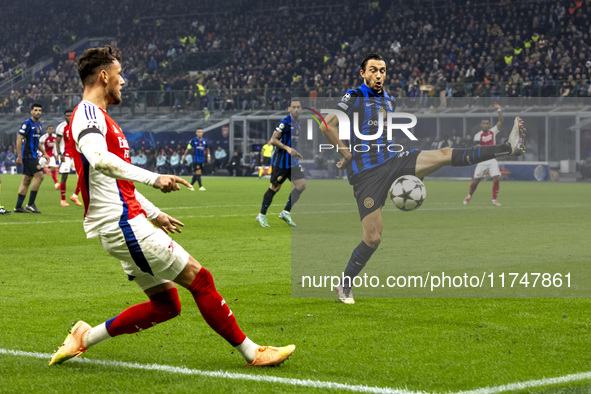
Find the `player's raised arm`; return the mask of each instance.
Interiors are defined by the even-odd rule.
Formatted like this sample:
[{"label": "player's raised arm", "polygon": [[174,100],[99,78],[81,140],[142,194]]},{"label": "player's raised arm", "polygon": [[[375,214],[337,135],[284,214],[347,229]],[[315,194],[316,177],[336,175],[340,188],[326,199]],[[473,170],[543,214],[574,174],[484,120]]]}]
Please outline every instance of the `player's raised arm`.
[{"label": "player's raised arm", "polygon": [[498,121],[496,125],[497,129],[501,130],[500,129],[504,121],[504,118],[502,113],[502,109],[499,103],[495,101],[494,106],[497,110],[498,116]]}]

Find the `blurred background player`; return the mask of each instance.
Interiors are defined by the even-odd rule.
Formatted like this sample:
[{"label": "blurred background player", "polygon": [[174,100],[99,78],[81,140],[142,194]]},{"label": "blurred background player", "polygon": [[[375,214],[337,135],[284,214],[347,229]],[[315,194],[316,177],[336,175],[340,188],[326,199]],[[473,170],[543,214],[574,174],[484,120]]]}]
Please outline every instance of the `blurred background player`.
[{"label": "blurred background player", "polygon": [[72,117],[72,138],[76,140],[76,148],[73,152],[77,172],[84,185],[82,194],[85,205],[84,228],[88,238],[98,238],[106,251],[121,262],[124,270],[145,293],[149,301],[131,306],[114,317],[94,327],[82,321],[76,323],[63,344],[54,354],[49,364],[60,364],[83,353],[92,346],[116,336],[135,333],[149,328],[178,316],[182,307],[175,282],[190,292],[204,319],[212,329],[232,345],[243,357],[248,366],[279,365],[296,349],[294,345],[279,348],[257,345],[242,332],[231,310],[217,290],[211,273],[170,237],[168,233],[181,232],[182,223],[158,209],[135,188],[133,181],[146,184],[167,193],[180,190],[180,184],[189,187],[189,183],[176,175],[161,175],[130,164],[129,144],[120,128],[107,112],[108,106],[121,104],[121,89],[125,83],[118,55],[110,46],[87,49],[78,61],[78,71],[84,87],[83,99],[76,108]]},{"label": "blurred background player", "polygon": [[290,194],[288,201],[283,211],[279,214],[279,218],[283,220],[291,226],[296,226],[291,217],[290,213],[291,209],[295,204],[306,187],[304,176],[301,166],[298,161],[304,158],[301,155],[295,148],[301,127],[299,119],[302,109],[300,102],[296,99],[292,99],[288,109],[289,115],[283,118],[275,130],[269,142],[277,148],[273,154],[271,161],[272,170],[270,186],[264,195],[260,213],[257,215],[256,219],[262,227],[270,227],[267,222],[266,215],[268,208],[271,204],[274,196],[280,189],[284,181],[288,178],[293,184],[294,188]]},{"label": "blurred background player", "polygon": [[[56,131],[56,144],[57,154],[60,158],[59,172],[61,175],[61,181],[59,186],[61,197],[60,205],[65,207],[70,205],[66,200],[66,183],[69,175],[74,166],[72,156],[74,148],[75,149],[73,141],[71,141],[71,129],[69,123],[73,111],[69,109],[64,112],[65,121],[59,124]],[[82,204],[79,200],[78,195],[81,191],[77,183],[76,185],[75,192],[70,198],[75,204],[81,206]]]},{"label": "blurred background player", "polygon": [[271,161],[274,149],[274,147],[269,140],[261,149],[261,165],[259,168],[259,178],[263,176],[263,175],[267,175],[271,173]]},{"label": "blurred background player", "polygon": [[[36,213],[41,213],[37,208],[35,204],[36,196],[44,176],[39,160],[37,150],[41,151],[45,160],[49,161],[49,157],[45,153],[44,147],[39,144],[39,140],[43,131],[40,119],[42,112],[42,108],[41,104],[36,103],[31,105],[31,117],[25,121],[19,130],[16,143],[17,149],[17,156],[16,165],[23,164],[23,178],[18,190],[18,196],[16,205],[14,211],[16,213],[25,213],[29,212]],[[28,203],[25,208],[21,208],[30,185],[31,190]]]},{"label": "blurred background player", "polygon": [[183,163],[189,151],[192,150],[193,158],[193,166],[194,174],[191,181],[192,186],[197,180],[200,191],[206,191],[202,184],[201,178],[206,156],[209,163],[210,157],[208,140],[203,138],[203,128],[198,128],[196,131],[196,137],[190,140],[182,158],[181,163]]},{"label": "blurred background player", "polygon": [[[492,205],[497,206],[502,206],[497,200],[500,185],[501,173],[498,162],[495,158],[478,163],[475,169],[473,179],[470,185],[468,196],[464,199],[463,204],[467,205],[470,201],[478,185],[482,179],[487,173],[493,178],[492,199]],[[474,144],[477,146],[491,146],[496,144],[496,136],[499,132],[504,120],[502,113],[501,107],[498,103],[494,103],[495,108],[497,109],[498,117],[498,121],[494,127],[490,128],[490,121],[484,118],[481,122],[481,130],[474,137]]]},{"label": "blurred background player", "polygon": [[54,126],[47,126],[47,133],[42,135],[40,139],[39,143],[44,147],[45,151],[49,157],[48,163],[44,158],[40,159],[40,164],[42,168],[46,166],[49,168],[54,184],[56,190],[59,189],[59,185],[57,177],[58,167],[57,162],[54,155],[54,148],[56,143],[55,128]]}]

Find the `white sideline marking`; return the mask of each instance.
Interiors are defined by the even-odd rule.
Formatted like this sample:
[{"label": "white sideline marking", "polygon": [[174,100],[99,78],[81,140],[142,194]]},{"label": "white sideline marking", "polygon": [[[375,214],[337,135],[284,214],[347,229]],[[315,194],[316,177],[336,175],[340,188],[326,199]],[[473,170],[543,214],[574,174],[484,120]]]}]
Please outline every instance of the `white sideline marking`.
[{"label": "white sideline marking", "polygon": [[514,383],[498,386],[487,387],[471,390],[458,392],[454,394],[492,394],[510,391],[529,389],[544,386],[568,383],[578,381],[591,379],[591,372],[584,372],[557,377]]},{"label": "white sideline marking", "polygon": [[[256,209],[255,213],[225,214],[195,215],[188,215],[178,216],[182,220],[189,218],[218,218],[241,217],[256,217]],[[0,222],[0,226],[7,226],[14,225],[18,226],[30,224],[45,224],[68,223],[83,223],[82,219],[76,220],[64,220],[46,221],[24,222]],[[306,215],[308,214],[319,215],[339,213],[358,213],[356,209],[352,208],[345,210],[327,210],[317,211],[297,212],[298,215]],[[454,207],[432,208],[423,208],[419,209],[420,212],[429,211],[455,211],[464,210],[468,209],[462,206]],[[585,204],[569,204],[571,205],[555,206],[544,206],[546,208],[579,208],[585,206]],[[207,207],[192,206],[194,207],[174,207],[160,208],[164,211],[179,209],[210,208],[206,206]],[[503,206],[504,210],[512,209],[539,208],[543,206],[531,206],[526,207],[520,206]],[[386,209],[383,213],[394,212],[398,212],[395,208],[391,207]],[[271,216],[280,214],[278,212],[268,213]],[[491,205],[489,204],[478,204],[481,205]],[[333,204],[336,205],[344,205],[342,204]],[[347,203],[346,205],[352,205]]]},{"label": "white sideline marking", "polygon": [[[89,364],[120,367],[144,370],[164,372],[188,375],[195,375],[213,378],[217,378],[237,380],[243,380],[283,384],[291,386],[296,386],[340,390],[345,390],[354,392],[371,393],[414,394],[428,394],[424,392],[413,391],[383,387],[374,387],[362,385],[351,385],[333,382],[302,379],[285,378],[265,375],[256,375],[218,371],[209,371],[164,365],[154,364],[143,364],[117,361],[101,360],[85,358],[77,358],[69,361]],[[50,360],[53,355],[48,353],[28,352],[16,350],[0,349],[0,354],[18,356],[22,356]]]},{"label": "white sideline marking", "polygon": [[[283,384],[296,386],[341,390],[357,392],[370,393],[415,394],[429,394],[423,391],[414,391],[384,387],[376,387],[361,385],[351,385],[333,382],[302,379],[285,378],[263,375],[255,375],[217,371],[208,371],[155,364],[145,364],[84,358],[77,358],[69,361],[96,365],[113,366],[136,369],[191,375],[238,380],[244,380]],[[558,377],[541,379],[496,386],[492,386],[453,393],[454,394],[492,394],[505,392],[573,382],[591,379],[591,372],[583,372]],[[24,356],[48,360],[52,358],[52,354],[47,353],[29,352],[17,350],[0,349],[0,355]]]}]

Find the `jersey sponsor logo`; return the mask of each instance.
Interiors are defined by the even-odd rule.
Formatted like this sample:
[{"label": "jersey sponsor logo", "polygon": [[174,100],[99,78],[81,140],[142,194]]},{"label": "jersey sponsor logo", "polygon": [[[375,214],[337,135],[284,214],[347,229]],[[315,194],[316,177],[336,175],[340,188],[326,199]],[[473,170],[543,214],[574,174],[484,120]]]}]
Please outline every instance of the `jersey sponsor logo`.
[{"label": "jersey sponsor logo", "polygon": [[128,141],[123,137],[118,137],[119,142],[119,146],[120,148],[129,149]]}]

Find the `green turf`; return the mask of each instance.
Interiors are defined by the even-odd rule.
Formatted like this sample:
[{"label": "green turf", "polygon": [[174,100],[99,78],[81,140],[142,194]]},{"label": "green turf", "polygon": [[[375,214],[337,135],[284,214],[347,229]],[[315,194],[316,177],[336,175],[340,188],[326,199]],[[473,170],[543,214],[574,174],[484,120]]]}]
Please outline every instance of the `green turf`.
[{"label": "green turf", "polygon": [[[269,181],[252,178],[203,178],[208,192],[182,192],[166,195],[141,185],[140,190],[154,203],[185,223],[185,230],[174,238],[213,273],[217,288],[230,305],[245,333],[260,344],[297,344],[296,352],[283,367],[268,369],[245,368],[239,355],[205,325],[189,293],[181,290],[182,316],[143,332],[116,338],[91,348],[82,358],[184,367],[206,371],[219,371],[435,392],[453,392],[591,371],[588,338],[591,333],[590,302],[584,298],[541,299],[381,298],[359,298],[354,306],[340,304],[332,298],[291,298],[291,229],[276,217],[287,199],[288,189],[278,192],[268,214],[271,228],[263,229],[254,220]],[[503,261],[518,256],[523,260],[548,263],[548,267],[591,262],[588,252],[591,184],[526,183],[503,182],[499,199],[505,206],[498,208],[490,206],[490,183],[482,183],[469,206],[460,205],[469,183],[427,180],[428,199],[423,207],[412,213],[397,212],[387,205],[382,246],[366,269],[378,271],[385,261],[398,270],[410,262],[426,267],[469,266],[471,262],[502,267]],[[0,334],[0,348],[50,354],[62,341],[70,324],[80,318],[97,325],[129,306],[146,298],[124,275],[117,261],[104,252],[96,239],[87,240],[82,229],[82,207],[60,208],[58,194],[48,177],[40,190],[37,205],[44,214],[14,214],[0,217]],[[0,354],[0,392],[308,392],[313,390],[279,383],[254,382],[130,369],[114,366],[70,362],[58,367],[47,367],[47,360]],[[308,188],[293,211],[294,240],[308,242],[311,250],[322,244],[317,260],[330,260],[332,270],[342,268],[361,235],[354,199],[345,181],[308,181]],[[530,389],[523,392],[582,393],[591,391],[591,380]],[[20,176],[3,175],[0,203],[13,209]],[[485,228],[493,237],[491,248],[474,241]],[[333,250],[337,244],[336,255],[326,256],[321,250]]]}]

